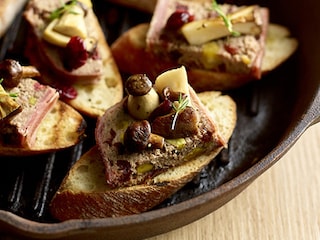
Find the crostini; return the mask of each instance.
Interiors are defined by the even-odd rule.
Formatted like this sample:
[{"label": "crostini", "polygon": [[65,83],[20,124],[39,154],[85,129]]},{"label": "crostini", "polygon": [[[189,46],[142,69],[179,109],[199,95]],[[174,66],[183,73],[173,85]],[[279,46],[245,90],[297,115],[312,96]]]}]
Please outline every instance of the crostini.
[{"label": "crostini", "polygon": [[121,100],[123,96],[123,91],[122,80],[107,43],[102,30],[96,17],[90,0],[79,0],[64,1],[56,0],[52,1],[40,0],[29,1],[24,14],[30,29],[30,33],[27,38],[27,45],[25,54],[32,64],[38,68],[42,76],[41,81],[58,89],[66,102],[82,113],[92,117],[97,117],[103,114],[107,108]]},{"label": "crostini", "polygon": [[38,154],[63,149],[77,144],[83,137],[86,126],[86,122],[80,114],[71,107],[59,100],[59,93],[53,88],[49,86],[40,84],[39,82],[33,79],[33,77],[40,77],[39,72],[32,66],[21,66],[16,60],[6,59],[0,63],[0,77],[1,81],[0,88],[0,130],[0,155],[24,156],[25,155]]},{"label": "crostini", "polygon": [[169,70],[158,76],[153,86],[144,74],[133,75],[126,82],[127,97],[106,111],[104,115],[99,118],[96,129],[96,145],[81,157],[71,169],[51,201],[50,208],[53,217],[60,220],[92,218],[113,217],[140,213],[148,210],[159,204],[195,177],[228,143],[236,124],[236,105],[232,98],[219,92],[204,92],[197,95],[187,81],[187,76],[184,66],[176,69]]},{"label": "crostini", "polygon": [[[292,55],[298,46],[297,40],[291,37],[288,29],[282,26],[269,23],[269,9],[255,5],[249,6],[221,5],[215,4],[211,0],[201,1],[194,1],[178,0],[172,1],[158,0],[151,22],[134,27],[120,37],[112,44],[111,49],[120,71],[132,74],[139,72],[146,72],[151,78],[167,69],[181,65],[186,66],[190,83],[196,91],[213,90],[225,90],[239,87],[249,82],[259,79],[265,74],[273,70]],[[120,53],[129,49],[131,53],[129,56]],[[133,65],[128,62],[138,63]]]}]

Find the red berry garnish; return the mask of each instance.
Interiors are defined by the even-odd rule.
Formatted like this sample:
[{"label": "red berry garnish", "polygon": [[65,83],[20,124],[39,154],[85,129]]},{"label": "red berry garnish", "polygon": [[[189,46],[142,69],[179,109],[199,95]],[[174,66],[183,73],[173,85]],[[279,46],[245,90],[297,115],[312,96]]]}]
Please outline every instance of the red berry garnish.
[{"label": "red berry garnish", "polygon": [[84,42],[80,37],[76,36],[72,37],[71,38],[67,45],[65,49],[64,60],[65,68],[70,71],[78,68],[85,64],[89,56],[86,50]]},{"label": "red berry garnish", "polygon": [[190,14],[187,10],[183,9],[177,9],[168,19],[166,25],[166,29],[171,30],[177,30],[183,26],[185,24],[190,22],[194,20],[194,16]]},{"label": "red berry garnish", "polygon": [[224,47],[224,49],[232,55],[233,55],[237,54],[238,50],[236,47],[232,47],[231,45],[227,44],[225,44]]},{"label": "red berry garnish", "polygon": [[61,98],[65,100],[71,100],[76,98],[77,96],[77,92],[75,88],[69,85],[58,85],[60,86],[56,86],[56,88],[59,93]]}]

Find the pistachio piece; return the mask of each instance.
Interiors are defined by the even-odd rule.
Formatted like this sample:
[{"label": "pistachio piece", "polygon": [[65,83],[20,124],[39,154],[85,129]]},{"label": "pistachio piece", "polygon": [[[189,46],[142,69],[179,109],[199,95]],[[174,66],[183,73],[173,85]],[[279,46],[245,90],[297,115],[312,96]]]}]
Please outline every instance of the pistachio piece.
[{"label": "pistachio piece", "polygon": [[167,142],[173,145],[178,149],[182,149],[186,144],[186,142],[185,138],[178,138],[174,139],[166,139],[166,143]]},{"label": "pistachio piece", "polygon": [[202,46],[202,50],[203,62],[206,69],[210,69],[218,67],[222,62],[221,57],[219,54],[220,49],[221,49],[219,45],[214,41],[210,41],[212,42],[204,43]]},{"label": "pistachio piece", "polygon": [[146,163],[139,165],[137,168],[137,173],[139,174],[143,174],[152,170],[154,166],[150,163]]}]

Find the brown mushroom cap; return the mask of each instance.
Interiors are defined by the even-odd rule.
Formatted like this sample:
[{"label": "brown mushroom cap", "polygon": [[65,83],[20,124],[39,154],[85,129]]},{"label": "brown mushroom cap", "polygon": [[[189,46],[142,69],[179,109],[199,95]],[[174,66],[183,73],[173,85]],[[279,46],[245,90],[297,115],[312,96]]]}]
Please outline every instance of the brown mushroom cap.
[{"label": "brown mushroom cap", "polygon": [[150,79],[144,74],[136,74],[129,77],[126,82],[125,85],[126,92],[130,95],[137,96],[142,96],[148,93],[151,89],[153,84],[152,83]]}]

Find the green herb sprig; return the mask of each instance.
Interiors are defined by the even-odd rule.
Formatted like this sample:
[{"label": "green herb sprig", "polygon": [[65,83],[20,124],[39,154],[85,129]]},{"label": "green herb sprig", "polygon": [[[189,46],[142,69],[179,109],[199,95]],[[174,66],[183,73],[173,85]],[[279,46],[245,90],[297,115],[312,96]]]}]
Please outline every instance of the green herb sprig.
[{"label": "green herb sprig", "polygon": [[[7,93],[10,97],[14,98],[18,97],[18,93]],[[0,86],[4,80],[3,78],[0,78]],[[5,91],[4,88],[3,90]],[[1,88],[2,88],[2,87],[1,86]]]},{"label": "green herb sprig", "polygon": [[50,17],[49,17],[51,21],[55,19],[60,18],[65,12],[69,12],[71,13],[78,14],[76,13],[71,11],[71,8],[77,4],[77,0],[73,0],[69,1],[64,4],[63,5],[52,12],[51,11]]},{"label": "green herb sprig", "polygon": [[219,5],[216,1],[217,0],[213,0],[212,5],[213,8],[223,20],[229,32],[234,36],[238,36],[241,34],[238,32],[233,30],[233,25],[230,18],[223,12]]},{"label": "green herb sprig", "polygon": [[17,98],[18,97],[18,93],[9,93],[9,96],[12,98]]},{"label": "green herb sprig", "polygon": [[173,104],[173,108],[175,112],[172,123],[171,128],[171,130],[174,130],[177,120],[179,113],[185,109],[189,103],[189,99],[187,95],[183,95],[181,92],[179,95],[178,104]]}]

